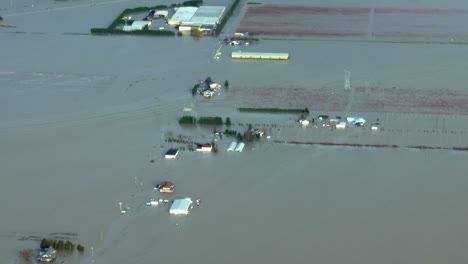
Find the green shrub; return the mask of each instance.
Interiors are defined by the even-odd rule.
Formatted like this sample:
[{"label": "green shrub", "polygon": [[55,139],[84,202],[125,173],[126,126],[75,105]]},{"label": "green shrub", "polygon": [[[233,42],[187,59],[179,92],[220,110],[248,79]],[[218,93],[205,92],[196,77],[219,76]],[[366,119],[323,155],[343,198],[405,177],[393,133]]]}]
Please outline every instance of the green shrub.
[{"label": "green shrub", "polygon": [[232,124],[231,121],[230,117],[227,117],[226,120],[225,124],[226,126],[230,126]]},{"label": "green shrub", "polygon": [[198,119],[198,123],[201,124],[218,125],[222,125],[223,123],[223,119],[220,117],[201,117]]},{"label": "green shrub", "polygon": [[77,247],[77,251],[81,253],[85,252],[84,251],[84,247],[80,244],[78,244]]},{"label": "green shrub", "polygon": [[179,124],[196,124],[196,120],[195,117],[191,116],[183,116],[183,117],[179,119]]},{"label": "green shrub", "polygon": [[308,113],[308,109],[288,109],[270,108],[239,108],[237,109],[241,112],[251,112],[270,113]]},{"label": "green shrub", "polygon": [[191,1],[186,1],[181,4],[184,6],[191,6],[198,7],[203,4],[203,0],[189,0]]},{"label": "green shrub", "polygon": [[49,241],[46,239],[44,237],[41,241],[40,248],[42,249],[46,248],[50,246]]},{"label": "green shrub", "polygon": [[192,89],[192,95],[194,96],[198,93],[198,89],[200,86],[200,84],[196,84]]},{"label": "green shrub", "polygon": [[128,35],[151,35],[170,36],[174,36],[176,32],[165,30],[141,30],[129,31],[125,31],[121,29],[114,29],[96,28],[92,28],[91,31],[92,34],[107,34]]}]

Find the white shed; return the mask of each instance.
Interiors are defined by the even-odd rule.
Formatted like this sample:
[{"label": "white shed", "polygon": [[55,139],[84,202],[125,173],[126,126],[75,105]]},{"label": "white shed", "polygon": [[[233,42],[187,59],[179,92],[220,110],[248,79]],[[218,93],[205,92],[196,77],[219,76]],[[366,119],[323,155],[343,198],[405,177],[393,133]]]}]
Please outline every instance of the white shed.
[{"label": "white shed", "polygon": [[242,143],[237,144],[237,145],[234,151],[238,152],[242,152],[243,148],[244,148],[245,144],[241,142]]},{"label": "white shed", "polygon": [[186,198],[182,199],[177,199],[173,201],[173,203],[170,208],[169,213],[175,215],[187,215],[190,207],[193,202],[191,199],[192,198]]},{"label": "white shed", "polygon": [[133,22],[132,25],[133,26],[140,27],[140,29],[143,29],[147,24],[148,26],[151,25],[151,21],[137,20]]},{"label": "white shed", "polygon": [[361,117],[357,117],[352,123],[354,124],[352,125],[361,125],[361,126],[365,124],[366,122],[366,120],[365,119]]},{"label": "white shed", "polygon": [[164,17],[164,18],[168,16],[168,11],[164,10],[159,10],[155,12],[154,17]]},{"label": "white shed", "polygon": [[170,149],[166,152],[165,157],[167,159],[175,159],[177,156],[179,152],[179,150],[177,149]]},{"label": "white shed", "polygon": [[128,31],[141,30],[142,28],[138,26],[126,25],[123,27],[123,31]]},{"label": "white shed", "polygon": [[227,147],[227,151],[234,151],[236,149],[237,143],[235,142],[231,142],[228,148]]}]

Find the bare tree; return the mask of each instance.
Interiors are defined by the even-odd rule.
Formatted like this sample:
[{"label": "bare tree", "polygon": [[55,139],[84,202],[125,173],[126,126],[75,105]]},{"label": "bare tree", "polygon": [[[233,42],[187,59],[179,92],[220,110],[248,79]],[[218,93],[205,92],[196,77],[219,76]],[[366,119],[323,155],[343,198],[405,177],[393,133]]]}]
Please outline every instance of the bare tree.
[{"label": "bare tree", "polygon": [[29,249],[24,249],[20,251],[19,252],[19,257],[24,259],[24,260],[29,262],[30,261],[33,256],[34,258],[34,254],[33,250]]}]

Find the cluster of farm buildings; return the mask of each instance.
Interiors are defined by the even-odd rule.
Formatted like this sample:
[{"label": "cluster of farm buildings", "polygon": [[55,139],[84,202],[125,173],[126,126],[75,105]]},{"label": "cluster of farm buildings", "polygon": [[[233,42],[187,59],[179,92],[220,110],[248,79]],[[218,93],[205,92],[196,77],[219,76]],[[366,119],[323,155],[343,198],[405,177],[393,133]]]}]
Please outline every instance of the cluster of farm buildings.
[{"label": "cluster of farm buildings", "polygon": [[130,25],[123,26],[123,30],[128,31],[137,30],[141,30],[146,26],[150,26],[155,19],[161,18],[166,19],[167,24],[174,27],[180,31],[190,31],[196,28],[204,32],[210,32],[214,30],[220,22],[226,8],[223,6],[203,6],[199,7],[180,7],[174,8],[175,12],[168,20],[169,11],[165,10],[157,10],[159,11],[152,10],[141,20],[136,20]]}]

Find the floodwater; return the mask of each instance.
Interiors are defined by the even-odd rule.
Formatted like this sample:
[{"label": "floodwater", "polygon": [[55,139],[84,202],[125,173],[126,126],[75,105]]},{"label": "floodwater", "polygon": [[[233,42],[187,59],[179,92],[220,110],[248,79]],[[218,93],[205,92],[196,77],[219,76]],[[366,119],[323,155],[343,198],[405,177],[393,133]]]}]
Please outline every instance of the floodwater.
[{"label": "floodwater", "polygon": [[[405,148],[362,148],[274,143],[273,140],[356,142],[370,140],[376,144],[396,143],[452,147],[466,145],[466,116],[447,115],[358,113],[381,119],[385,132],[376,137],[357,130],[335,131],[295,128],[294,115],[241,114],[235,108],[254,105],[256,99],[268,107],[289,105],[273,94],[254,94],[251,89],[270,87],[292,87],[308,90],[343,87],[343,69],[351,71],[351,86],[364,86],[368,83],[411,90],[443,88],[466,93],[464,66],[468,58],[465,45],[374,43],[301,39],[263,40],[251,46],[225,47],[217,38],[108,36],[90,36],[89,27],[106,27],[123,8],[154,4],[147,1],[97,1],[1,1],[3,23],[15,28],[0,28],[0,133],[1,201],[0,254],[6,263],[20,263],[17,257],[18,250],[38,247],[38,241],[18,239],[27,236],[50,237],[52,233],[77,233],[72,241],[86,246],[85,254],[64,259],[68,263],[152,263],[156,261],[204,263],[297,263],[307,261],[327,263],[464,263],[468,261],[465,223],[468,219],[465,167],[467,152],[448,150],[421,150]],[[165,149],[178,145],[163,141],[169,135],[184,135],[201,142],[211,142],[212,127],[192,129],[178,126],[177,119],[186,113],[184,107],[192,108],[199,116],[230,116],[238,131],[246,128],[238,123],[276,124],[285,127],[271,132],[272,139],[246,146],[242,153],[226,153],[225,149],[233,139],[219,140],[219,154],[182,151],[177,160],[165,160],[162,155]],[[158,180],[172,180],[176,185],[176,192],[167,199],[190,197],[204,201],[187,216],[169,216],[167,203],[150,208],[143,205],[148,199],[161,197],[151,187]],[[195,82],[208,76],[221,83],[229,79],[230,89],[210,99],[192,98],[190,90]],[[289,52],[292,58],[287,61],[234,61],[229,58],[230,51],[239,49],[252,51]],[[429,3],[400,0],[387,5],[381,0],[374,7],[431,8],[468,8],[466,3],[433,1]],[[243,5],[224,32],[231,34],[238,26],[247,6]],[[325,108],[314,109],[314,102],[300,102],[319,115]],[[355,1],[352,7],[369,7],[371,1]],[[130,211],[124,216],[119,215],[119,202]],[[218,61],[212,57],[219,48],[223,55]],[[348,4],[338,0],[329,3],[336,7]],[[456,131],[456,135],[447,135],[442,131]],[[306,1],[310,7],[319,3]]]}]

